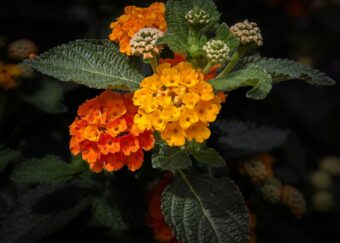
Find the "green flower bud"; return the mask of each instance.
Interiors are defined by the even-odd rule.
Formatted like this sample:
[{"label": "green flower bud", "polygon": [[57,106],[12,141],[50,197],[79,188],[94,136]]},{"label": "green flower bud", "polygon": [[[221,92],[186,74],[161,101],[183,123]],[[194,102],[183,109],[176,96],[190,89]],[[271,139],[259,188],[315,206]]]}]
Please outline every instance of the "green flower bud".
[{"label": "green flower bud", "polygon": [[322,159],[320,163],[320,168],[327,173],[333,176],[339,176],[340,174],[340,158],[331,156],[330,156]]},{"label": "green flower bud", "polygon": [[264,199],[269,202],[275,204],[279,203],[280,201],[282,186],[282,182],[275,178],[271,178],[269,179],[268,179],[261,189],[261,192]]},{"label": "green flower bud", "polygon": [[229,54],[230,50],[226,43],[220,40],[210,40],[204,45],[203,50],[204,50],[209,61],[213,64],[221,63],[225,63],[229,58]]},{"label": "green flower bud", "polygon": [[315,172],[310,175],[309,179],[311,183],[315,188],[323,190],[324,189],[329,189],[332,184],[332,180],[330,175],[326,172],[320,170]]},{"label": "green flower bud", "polygon": [[334,205],[335,204],[334,200],[334,196],[330,193],[326,191],[319,191],[312,197],[312,201],[315,208],[320,211],[327,211],[331,209]]},{"label": "green flower bud", "polygon": [[210,21],[210,17],[206,11],[202,9],[198,8],[195,8],[191,10],[185,15],[185,17],[189,24],[196,26],[202,26],[200,27],[207,25]]}]

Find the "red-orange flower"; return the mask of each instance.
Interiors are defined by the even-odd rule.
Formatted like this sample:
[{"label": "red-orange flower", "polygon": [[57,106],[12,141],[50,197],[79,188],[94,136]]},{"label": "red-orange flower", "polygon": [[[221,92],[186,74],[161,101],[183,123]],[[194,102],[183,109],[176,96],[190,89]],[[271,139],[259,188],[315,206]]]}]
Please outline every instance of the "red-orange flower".
[{"label": "red-orange flower", "polygon": [[14,80],[20,76],[22,72],[19,66],[15,64],[5,64],[1,62],[0,63],[0,87],[1,87],[6,90],[14,88],[17,84],[16,80]]},{"label": "red-orange flower", "polygon": [[138,111],[132,102],[132,94],[124,94],[124,95],[111,91],[106,90],[100,95],[92,99],[87,101],[80,106],[78,110],[78,116],[70,126],[70,135],[71,133],[70,147],[72,154],[77,155],[81,153],[83,159],[89,163],[91,169],[95,172],[99,172],[103,170],[112,171],[116,171],[127,165],[130,171],[135,171],[141,167],[144,159],[143,150],[151,150],[154,144],[154,138],[152,132],[148,130],[142,133],[136,132],[138,130],[134,128],[133,118]]},{"label": "red-orange flower", "polygon": [[128,55],[131,55],[130,41],[132,38],[140,29],[148,27],[153,27],[158,29],[163,32],[167,31],[166,30],[166,22],[164,14],[165,14],[165,7],[164,3],[158,2],[154,2],[148,8],[144,8],[133,6],[127,6],[124,10],[124,14],[119,17],[116,21],[111,23],[110,28],[112,29],[112,33],[109,35],[109,39],[113,41],[119,42],[120,46],[120,51]]},{"label": "red-orange flower", "polygon": [[153,229],[154,235],[155,240],[162,243],[178,243],[177,239],[176,239],[171,230],[164,220],[164,217],[161,210],[161,196],[166,186],[170,184],[174,175],[170,172],[166,172],[162,177],[158,183],[152,187],[148,194],[147,198],[148,210],[146,217],[146,222],[149,227]]}]

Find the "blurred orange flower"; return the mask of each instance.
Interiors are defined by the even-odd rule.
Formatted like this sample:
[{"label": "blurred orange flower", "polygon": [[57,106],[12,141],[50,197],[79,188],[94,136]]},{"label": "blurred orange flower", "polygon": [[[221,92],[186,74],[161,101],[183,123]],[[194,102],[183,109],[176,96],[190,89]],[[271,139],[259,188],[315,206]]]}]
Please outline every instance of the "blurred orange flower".
[{"label": "blurred orange flower", "polygon": [[112,33],[109,35],[109,39],[113,41],[119,42],[120,46],[120,51],[128,55],[131,55],[130,40],[140,29],[148,27],[153,27],[158,29],[163,32],[166,31],[165,8],[164,4],[160,2],[154,2],[148,8],[144,8],[133,6],[127,6],[124,10],[124,14],[119,17],[116,21],[111,23],[110,28],[112,29]]},{"label": "blurred orange flower", "polygon": [[144,158],[142,149],[147,151],[153,148],[154,144],[154,138],[151,130],[147,130],[140,134],[134,126],[133,118],[137,111],[136,107],[132,104],[132,94],[121,94],[107,90],[100,95],[92,99],[87,101],[80,106],[78,110],[78,116],[70,126],[70,135],[71,133],[70,147],[72,154],[77,155],[81,153],[83,159],[88,162],[92,171],[100,173],[103,169],[110,172],[119,170],[126,164],[131,172],[141,168]]},{"label": "blurred orange flower", "polygon": [[171,230],[164,220],[164,217],[161,210],[161,196],[166,186],[168,186],[171,182],[174,175],[170,172],[166,172],[162,177],[158,183],[152,187],[148,194],[147,199],[148,209],[146,217],[146,222],[149,227],[153,229],[155,241],[156,239],[158,242],[167,243],[176,243],[178,242],[173,234]]},{"label": "blurred orange flower", "polygon": [[1,62],[0,63],[0,87],[1,87],[6,90],[13,88],[17,85],[15,78],[16,78],[20,76],[22,71],[21,70],[19,66],[14,64],[5,64]]}]

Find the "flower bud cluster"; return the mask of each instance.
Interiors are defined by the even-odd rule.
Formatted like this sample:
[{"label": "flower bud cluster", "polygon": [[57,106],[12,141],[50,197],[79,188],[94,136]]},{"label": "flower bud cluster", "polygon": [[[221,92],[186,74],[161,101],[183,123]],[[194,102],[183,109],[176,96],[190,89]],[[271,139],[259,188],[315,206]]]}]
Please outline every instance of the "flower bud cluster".
[{"label": "flower bud cluster", "polygon": [[237,23],[230,28],[231,33],[240,40],[242,44],[249,44],[254,43],[258,46],[262,46],[263,44],[263,38],[261,34],[260,30],[257,24],[253,22],[248,22],[250,21],[246,20],[245,21]]},{"label": "flower bud cluster", "polygon": [[211,63],[212,64],[225,63],[229,58],[229,54],[230,50],[226,43],[220,40],[210,40],[204,45],[203,49],[205,52],[207,57]]},{"label": "flower bud cluster", "polygon": [[142,55],[144,60],[145,59],[151,59],[157,55],[158,54],[159,54],[162,48],[160,46],[156,46],[156,43],[158,39],[162,36],[163,36],[163,32],[159,30],[156,28],[143,28],[136,33],[130,41],[130,43],[131,51],[132,55]]}]

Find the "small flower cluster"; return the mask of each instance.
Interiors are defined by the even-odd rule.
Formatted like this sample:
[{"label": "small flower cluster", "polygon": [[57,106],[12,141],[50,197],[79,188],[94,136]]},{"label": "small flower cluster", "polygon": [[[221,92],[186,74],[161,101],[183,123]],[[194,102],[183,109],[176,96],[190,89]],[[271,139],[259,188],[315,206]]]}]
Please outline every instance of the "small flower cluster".
[{"label": "small flower cluster", "polygon": [[306,210],[306,202],[304,196],[295,188],[289,185],[283,185],[281,193],[281,202],[288,207],[294,217],[298,219],[302,217]]},{"label": "small flower cluster", "polygon": [[272,166],[273,160],[273,159],[270,155],[266,154],[261,154],[256,157],[257,158],[247,160],[240,163],[240,173],[249,177],[254,184],[259,184],[264,182],[269,178],[273,176]]},{"label": "small flower cluster", "polygon": [[255,43],[258,47],[263,45],[263,38],[261,34],[260,30],[257,24],[253,22],[248,22],[250,21],[246,20],[245,21],[237,23],[230,28],[231,33],[240,40],[242,44],[246,45],[247,44]]},{"label": "small flower cluster", "polygon": [[220,40],[210,40],[203,46],[203,50],[205,51],[207,57],[211,64],[225,63],[229,58],[229,54],[230,50],[226,43]]},{"label": "small flower cluster", "polygon": [[90,165],[91,170],[99,173],[103,169],[111,172],[121,169],[124,165],[128,166],[129,170],[134,171],[140,168],[143,162],[143,153],[142,149],[149,150],[154,146],[154,138],[151,131],[138,132],[134,125],[133,120],[137,110],[132,101],[132,94],[126,94],[123,95],[112,91],[105,91],[100,95],[92,99],[87,101],[78,108],[78,116],[70,126],[70,132],[71,136],[70,146],[71,152],[75,155],[81,153],[83,160],[87,161]]},{"label": "small flower cluster", "polygon": [[31,58],[35,57],[38,51],[38,47],[37,46],[33,41],[26,39],[18,39],[10,44],[8,47],[8,57],[13,60],[20,61],[25,60],[23,59]]},{"label": "small flower cluster", "polygon": [[15,64],[5,64],[1,62],[0,63],[0,87],[1,87],[6,90],[14,88],[17,84],[16,79],[17,78],[21,75],[22,72],[19,66]]},{"label": "small flower cluster", "polygon": [[162,213],[161,206],[161,196],[164,190],[171,182],[173,177],[172,173],[169,172],[164,174],[158,183],[152,187],[148,194],[147,199],[148,210],[146,217],[146,222],[149,227],[153,229],[154,235],[155,240],[159,242],[168,243],[174,243],[178,242],[173,234],[171,230],[164,220],[164,217]]},{"label": "small flower cluster", "polygon": [[136,56],[142,55],[144,60],[151,59],[156,55],[160,54],[161,48],[157,46],[156,47],[156,42],[162,35],[163,37],[163,32],[155,28],[143,28],[136,33],[130,41],[130,43],[131,51],[132,55],[138,55]]},{"label": "small flower cluster", "polygon": [[138,112],[134,120],[137,127],[140,131],[154,129],[160,132],[161,138],[166,141],[169,146],[183,146],[188,138],[189,141],[195,140],[200,143],[210,137],[209,122],[214,122],[221,108],[221,104],[224,100],[224,96],[215,95],[212,86],[204,80],[204,74],[199,70],[195,70],[188,62],[182,62],[173,67],[168,63],[164,63],[158,66],[157,72],[151,76],[144,79],[141,83],[141,89],[137,90],[133,98],[133,102],[138,108]]},{"label": "small flower cluster", "polygon": [[165,5],[159,2],[155,2],[146,8],[142,8],[134,6],[129,6],[125,7],[124,14],[118,18],[116,22],[112,22],[110,26],[113,32],[109,35],[110,40],[119,42],[120,46],[120,51],[128,55],[131,55],[130,41],[133,37],[140,29],[145,28],[156,28],[163,32],[167,31],[166,30],[166,21],[164,16],[165,12]]},{"label": "small flower cluster", "polygon": [[186,16],[185,14],[185,18],[191,25],[198,26],[202,26],[207,25],[210,21],[210,17],[205,10],[199,8],[195,8],[187,12]]}]

